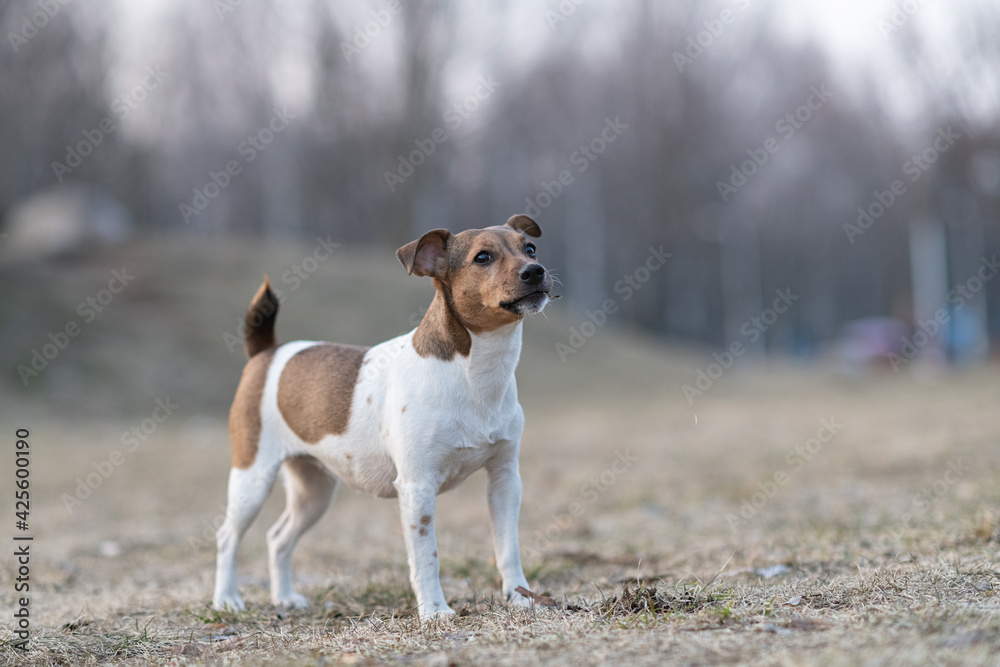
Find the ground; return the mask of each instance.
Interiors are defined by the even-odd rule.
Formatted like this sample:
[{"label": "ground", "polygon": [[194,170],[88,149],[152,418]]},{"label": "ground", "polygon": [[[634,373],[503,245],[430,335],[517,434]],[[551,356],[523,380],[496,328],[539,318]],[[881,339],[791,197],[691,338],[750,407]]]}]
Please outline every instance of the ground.
[{"label": "ground", "polygon": [[[569,304],[529,323],[520,392],[527,419],[521,462],[525,490],[520,533],[531,590],[554,599],[555,605],[522,612],[501,602],[488,531],[484,476],[480,473],[439,499],[438,535],[444,591],[459,616],[446,622],[422,623],[414,616],[396,504],[344,488],[323,520],[302,540],[294,560],[299,589],[313,606],[280,617],[268,602],[264,533],[280,512],[284,496],[276,489],[241,549],[241,588],[249,610],[238,614],[211,611],[215,524],[221,517],[229,459],[223,409],[200,409],[194,389],[170,395],[180,408],[132,449],[121,434],[153,413],[155,392],[122,415],[53,411],[38,393],[3,420],[11,452],[15,427],[31,429],[32,484],[31,639],[28,654],[12,647],[15,559],[5,556],[1,579],[0,660],[3,664],[531,664],[997,664],[1000,654],[998,521],[1000,517],[1000,367],[945,373],[885,370],[846,377],[825,366],[736,365],[690,405],[680,388],[711,360],[703,352],[663,349],[609,324],[563,364],[553,348],[580,319]],[[252,296],[260,272],[248,274],[219,317],[224,324]],[[13,524],[12,465],[3,466],[1,511]],[[242,362],[213,335],[226,376],[234,384]],[[87,487],[114,449],[123,454],[106,479]],[[290,312],[314,299],[305,287],[282,307]],[[135,361],[134,369],[171,364],[171,356]],[[356,271],[347,257],[331,274]],[[102,327],[125,327],[128,322],[109,319]]]}]

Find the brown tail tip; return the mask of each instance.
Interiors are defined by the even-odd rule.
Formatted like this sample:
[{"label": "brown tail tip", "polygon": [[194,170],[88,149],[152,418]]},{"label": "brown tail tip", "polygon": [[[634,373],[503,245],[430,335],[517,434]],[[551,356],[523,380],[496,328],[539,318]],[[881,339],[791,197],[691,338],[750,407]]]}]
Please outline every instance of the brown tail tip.
[{"label": "brown tail tip", "polygon": [[260,352],[276,345],[274,329],[279,303],[277,298],[271,289],[268,278],[265,274],[264,281],[252,299],[246,315],[246,333],[245,344],[248,357],[252,357]]}]

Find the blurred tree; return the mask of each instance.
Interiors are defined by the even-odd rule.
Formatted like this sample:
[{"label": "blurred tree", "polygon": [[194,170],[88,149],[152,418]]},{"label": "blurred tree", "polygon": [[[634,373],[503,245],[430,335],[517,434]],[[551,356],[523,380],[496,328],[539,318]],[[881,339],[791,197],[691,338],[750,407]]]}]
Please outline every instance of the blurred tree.
[{"label": "blurred tree", "polygon": [[[754,344],[756,349],[815,351],[851,319],[908,312],[912,285],[907,224],[928,217],[946,224],[950,281],[970,276],[981,256],[997,249],[1000,142],[997,125],[1000,9],[988,0],[969,0],[953,11],[927,6],[887,41],[897,56],[864,71],[849,67],[807,37],[790,33],[780,3],[589,3],[554,7],[514,0],[483,8],[442,1],[364,6],[342,0],[240,3],[220,15],[213,3],[182,1],[134,13],[144,37],[125,50],[120,8],[67,5],[29,40],[0,54],[0,213],[33,189],[59,182],[51,166],[105,118],[115,118],[114,99],[142,67],[156,65],[171,75],[67,180],[105,183],[147,227],[185,233],[332,236],[341,243],[376,242],[394,248],[430,227],[460,228],[499,222],[514,212],[535,213],[546,231],[546,263],[560,272],[573,318],[612,297],[622,309],[618,316],[668,336],[725,345],[744,337],[743,324],[766,308],[776,290],[791,288],[801,299]],[[948,124],[963,136],[858,238],[844,231],[902,172],[904,162]],[[480,75],[501,83],[458,128],[448,124],[449,110]],[[253,160],[240,150],[286,108],[294,117]],[[647,283],[625,290],[624,283],[660,245],[674,256]],[[833,94],[786,136],[779,122],[802,108],[812,90],[825,85]],[[771,138],[779,148],[731,193],[720,190]],[[30,0],[12,0],[1,11],[5,34],[17,30],[38,7]],[[982,320],[1000,318],[1000,290],[990,284],[974,305]],[[406,162],[442,127],[448,137],[429,154]],[[187,224],[180,210],[199,199],[203,205]],[[229,178],[218,175],[235,159],[240,170]],[[933,32],[921,26],[947,16]],[[390,184],[386,173],[407,174]]]}]

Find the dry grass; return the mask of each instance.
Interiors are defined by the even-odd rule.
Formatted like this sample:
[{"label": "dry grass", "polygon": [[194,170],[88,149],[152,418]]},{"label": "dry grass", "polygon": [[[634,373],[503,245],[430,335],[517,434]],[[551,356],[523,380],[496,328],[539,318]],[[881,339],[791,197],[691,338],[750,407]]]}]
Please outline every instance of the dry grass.
[{"label": "dry grass", "polygon": [[[422,623],[415,617],[395,504],[347,490],[300,545],[295,561],[300,590],[312,600],[312,609],[278,617],[268,603],[264,532],[281,511],[281,493],[274,493],[241,549],[241,587],[250,610],[238,615],[209,609],[213,571],[212,523],[221,513],[228,459],[223,416],[216,407],[201,411],[197,397],[177,393],[181,408],[70,515],[59,498],[118,444],[122,432],[146,414],[75,421],[37,407],[3,421],[33,429],[34,542],[31,653],[21,655],[9,644],[10,615],[0,621],[0,663],[5,664],[526,664],[773,664],[777,665],[996,664],[1000,659],[998,520],[1000,516],[1000,397],[995,368],[919,380],[906,375],[845,382],[815,371],[735,369],[691,409],[681,394],[683,362],[624,347],[617,333],[605,329],[565,366],[553,362],[552,341],[565,336],[567,323],[556,314],[533,321],[521,391],[528,422],[521,461],[525,492],[521,534],[531,589],[554,598],[558,606],[520,613],[495,600],[500,588],[490,550],[483,475],[439,499],[438,532],[444,590],[460,616],[442,623]],[[831,417],[844,427],[797,470],[787,460]],[[779,469],[789,476],[752,516],[734,526],[731,519]],[[602,476],[625,448],[638,460],[595,495],[580,486]],[[0,607],[13,608],[12,561],[8,556],[0,573]],[[9,475],[0,479],[4,517],[12,513]],[[562,516],[575,501],[585,509],[574,521]],[[572,379],[558,392],[560,372]]]},{"label": "dry grass", "polygon": [[[670,395],[565,410],[530,411],[523,465],[526,493],[522,532],[532,589],[556,598],[559,606],[522,614],[494,600],[499,587],[489,550],[481,477],[440,500],[444,588],[460,616],[436,625],[415,618],[394,504],[347,491],[299,549],[296,571],[314,609],[279,618],[267,603],[263,532],[281,508],[277,493],[243,547],[243,586],[251,610],[239,615],[209,610],[213,549],[199,543],[222,500],[226,467],[223,431],[204,441],[173,429],[157,434],[70,516],[57,499],[114,440],[116,426],[45,429],[60,451],[40,452],[35,469],[39,495],[33,649],[26,657],[3,645],[0,660],[18,664],[327,662],[434,664],[537,663],[596,664],[610,661],[635,663],[884,664],[996,664],[1000,647],[996,526],[1000,420],[987,409],[996,392],[988,373],[918,383],[894,379],[849,386],[823,381],[805,394],[799,374],[744,394],[738,377],[699,412],[699,423]],[[732,529],[726,519],[784,462],[784,454],[815,433],[822,415],[841,418],[846,427],[744,524]],[[572,525],[552,530],[571,501],[587,501],[579,486],[609,467],[621,446],[641,460],[621,475]],[[936,497],[933,488],[955,458],[962,458],[963,476]],[[8,569],[2,601],[12,604]],[[913,504],[933,489],[922,512]],[[552,544],[537,541],[548,527]]]}]

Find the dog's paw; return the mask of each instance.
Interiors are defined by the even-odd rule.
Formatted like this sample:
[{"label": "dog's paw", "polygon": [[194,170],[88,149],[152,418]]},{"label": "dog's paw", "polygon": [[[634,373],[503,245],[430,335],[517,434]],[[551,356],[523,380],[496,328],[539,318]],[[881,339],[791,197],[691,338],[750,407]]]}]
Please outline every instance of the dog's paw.
[{"label": "dog's paw", "polygon": [[444,608],[430,609],[425,611],[421,609],[420,616],[421,620],[446,620],[454,616],[456,612],[448,606],[442,607]]},{"label": "dog's paw", "polygon": [[303,595],[296,593],[291,594],[274,600],[274,605],[278,610],[282,611],[306,609],[310,606],[308,599]]},{"label": "dog's paw", "polygon": [[528,589],[526,584],[518,584],[520,585],[509,587],[511,588],[504,587],[504,594],[509,604],[527,609],[531,607],[533,603],[531,599],[520,593],[515,589],[522,587],[526,590]]},{"label": "dog's paw", "polygon": [[246,607],[239,594],[235,593],[233,594],[217,596],[213,601],[213,608],[217,611],[227,611],[240,612],[245,611]]}]

